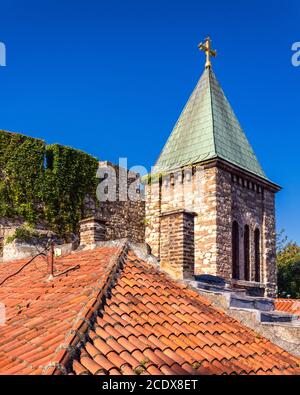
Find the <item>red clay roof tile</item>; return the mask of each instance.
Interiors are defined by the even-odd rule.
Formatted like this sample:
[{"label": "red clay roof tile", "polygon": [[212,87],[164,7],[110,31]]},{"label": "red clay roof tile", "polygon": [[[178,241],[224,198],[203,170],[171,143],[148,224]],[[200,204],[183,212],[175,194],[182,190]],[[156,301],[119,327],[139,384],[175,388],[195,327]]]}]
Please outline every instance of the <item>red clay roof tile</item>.
[{"label": "red clay roof tile", "polygon": [[[184,285],[173,281],[155,267],[140,260],[124,246],[119,248],[105,247],[75,253],[55,260],[55,267],[57,271],[79,264],[79,269],[48,281],[45,263],[42,258],[36,260],[36,265],[28,266],[19,274],[10,278],[0,288],[0,298],[7,306],[7,324],[0,328],[0,372],[11,374],[54,374],[58,370],[50,366],[58,362],[63,366],[72,366],[71,371],[62,371],[57,373],[79,374],[288,374],[300,374],[299,359],[289,354],[211,305],[209,301]],[[0,269],[0,281],[20,268],[25,260],[2,265]],[[79,347],[79,354],[75,359],[67,348]],[[122,263],[117,274],[117,269],[122,254]],[[96,320],[88,322],[94,313]]]},{"label": "red clay roof tile", "polygon": [[298,319],[300,319],[300,299],[287,299],[277,298],[279,299],[275,299],[275,309],[281,311],[283,311],[289,313],[294,314],[298,316]]}]

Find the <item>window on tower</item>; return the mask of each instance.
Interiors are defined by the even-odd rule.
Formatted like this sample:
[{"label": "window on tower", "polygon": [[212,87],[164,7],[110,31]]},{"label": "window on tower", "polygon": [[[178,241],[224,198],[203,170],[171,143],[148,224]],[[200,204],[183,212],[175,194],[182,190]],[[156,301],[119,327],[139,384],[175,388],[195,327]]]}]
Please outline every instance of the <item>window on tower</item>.
[{"label": "window on tower", "polygon": [[244,279],[247,281],[251,280],[250,279],[250,237],[250,233],[249,226],[247,225],[245,225],[244,232]]},{"label": "window on tower", "polygon": [[255,280],[256,282],[260,282],[260,230],[258,229],[256,229],[254,233],[254,242],[255,260]]},{"label": "window on tower", "polygon": [[235,279],[239,279],[239,228],[238,224],[235,220],[232,225],[232,278]]}]

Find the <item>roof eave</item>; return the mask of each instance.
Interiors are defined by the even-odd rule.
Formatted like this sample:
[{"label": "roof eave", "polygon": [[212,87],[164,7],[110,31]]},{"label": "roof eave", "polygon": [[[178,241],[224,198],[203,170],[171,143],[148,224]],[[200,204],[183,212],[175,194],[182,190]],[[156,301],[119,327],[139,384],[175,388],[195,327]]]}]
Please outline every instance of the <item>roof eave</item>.
[{"label": "roof eave", "polygon": [[217,157],[217,158],[207,160],[198,164],[205,165],[222,165],[226,167],[226,168],[240,173],[241,175],[246,173],[249,176],[255,179],[259,182],[263,184],[271,189],[275,192],[278,192],[282,190],[281,186],[275,183],[248,170],[238,166],[222,158]]},{"label": "roof eave", "polygon": [[146,184],[154,181],[159,181],[162,177],[167,175],[189,167],[198,165],[207,166],[215,166],[222,165],[228,169],[233,170],[240,173],[241,175],[246,173],[250,177],[255,179],[259,182],[266,186],[270,189],[275,192],[279,192],[283,188],[281,186],[248,170],[240,167],[229,162],[224,159],[215,155],[205,160],[188,164],[184,166],[171,168],[165,170],[147,174],[141,178],[141,182]]}]

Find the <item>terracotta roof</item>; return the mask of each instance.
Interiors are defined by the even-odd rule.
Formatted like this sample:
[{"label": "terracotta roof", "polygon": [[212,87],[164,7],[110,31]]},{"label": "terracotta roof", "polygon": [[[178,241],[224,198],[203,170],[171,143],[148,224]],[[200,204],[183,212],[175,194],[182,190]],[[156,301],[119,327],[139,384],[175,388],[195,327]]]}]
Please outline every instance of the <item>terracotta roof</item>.
[{"label": "terracotta roof", "polygon": [[[46,262],[43,257],[39,257],[18,274],[10,278],[0,286],[0,301],[6,305],[6,325],[0,327],[0,373],[7,374],[43,374],[43,367],[57,358],[56,351],[63,347],[67,343],[71,343],[74,333],[78,326],[82,324],[81,320],[89,313],[97,296],[102,289],[111,272],[116,266],[116,257],[119,251],[115,248],[101,248],[101,249],[81,252],[57,259],[54,265],[58,273],[79,264],[80,268],[69,272],[50,281]],[[28,259],[0,264],[0,283],[6,278],[20,269]]]},{"label": "terracotta roof", "polygon": [[277,310],[286,312],[298,315],[298,316],[300,320],[300,299],[285,299],[277,298],[279,299],[275,299],[275,309]]},{"label": "terracotta roof", "polygon": [[[117,248],[105,247],[76,253],[56,260],[55,267],[58,272],[78,264],[81,267],[47,281],[45,261],[41,258],[34,261],[21,272],[7,280],[0,288],[0,300],[7,305],[7,324],[0,328],[0,372],[8,374],[135,374],[300,374],[299,360],[214,307],[204,298],[186,286],[172,280],[156,268],[138,258],[125,246]],[[24,261],[0,265],[0,283],[9,273],[13,273],[23,265]]]}]

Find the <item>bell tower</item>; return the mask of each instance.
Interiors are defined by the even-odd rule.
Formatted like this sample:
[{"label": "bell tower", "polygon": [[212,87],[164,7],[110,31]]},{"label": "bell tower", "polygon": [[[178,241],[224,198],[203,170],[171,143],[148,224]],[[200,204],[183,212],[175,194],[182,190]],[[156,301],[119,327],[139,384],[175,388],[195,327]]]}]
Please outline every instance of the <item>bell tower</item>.
[{"label": "bell tower", "polygon": [[163,269],[176,278],[190,277],[193,273],[197,275],[208,274],[221,277],[231,282],[232,286],[258,289],[261,295],[275,296],[277,286],[275,252],[275,193],[281,189],[267,178],[216,77],[212,69],[211,58],[216,56],[216,51],[212,50],[211,40],[208,38],[198,46],[206,55],[205,68],[195,88],[185,106],[156,163],[146,186],[146,242],[151,246],[153,254],[159,258]]}]

